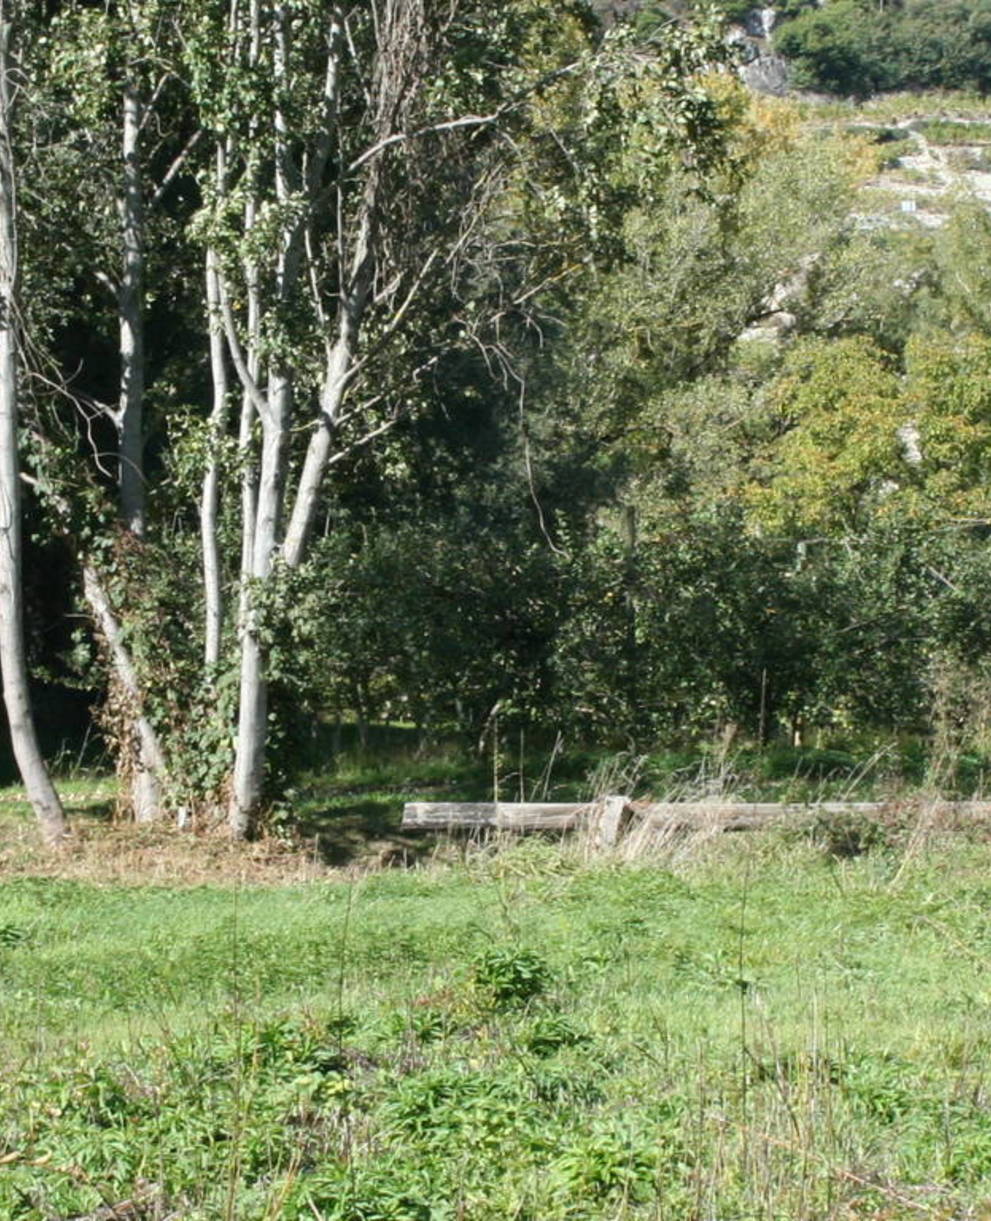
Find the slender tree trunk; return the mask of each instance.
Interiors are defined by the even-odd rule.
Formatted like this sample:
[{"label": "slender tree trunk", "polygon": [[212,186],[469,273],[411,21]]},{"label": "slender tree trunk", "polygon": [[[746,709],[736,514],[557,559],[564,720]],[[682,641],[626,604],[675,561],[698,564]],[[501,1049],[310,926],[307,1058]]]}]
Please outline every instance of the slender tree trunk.
[{"label": "slender tree trunk", "polygon": [[319,495],[331,453],[334,431],[349,385],[372,278],[372,248],[379,182],[378,170],[373,168],[366,185],[348,289],[341,294],[337,337],[327,356],[318,424],[310,439],[303,465],[283,548],[284,560],[291,569],[302,562],[319,500]]},{"label": "slender tree trunk", "polygon": [[[239,633],[246,623],[249,606],[250,578],[254,548],[254,532],[257,513],[258,475],[252,440],[256,419],[255,405],[250,394],[245,391],[242,399],[238,438],[238,454],[241,473],[241,513],[242,529],[238,618]],[[252,265],[245,270],[247,297],[247,315],[248,373],[256,385],[260,383],[261,367],[258,358],[258,345],[261,314],[257,271]],[[245,232],[250,233],[255,222],[256,208],[250,201],[245,207]]]},{"label": "slender tree trunk", "polygon": [[269,386],[268,399],[270,418],[263,423],[263,442],[255,521],[248,612],[242,628],[239,712],[234,778],[229,817],[230,832],[236,838],[247,838],[253,833],[263,797],[267,737],[268,683],[266,670],[267,652],[261,615],[264,608],[252,604],[272,574],[285,495],[286,461],[292,398],[292,383],[287,373],[273,371]]},{"label": "slender tree trunk", "polygon": [[87,563],[83,568],[84,594],[108,650],[113,680],[125,705],[134,754],[127,762],[131,778],[131,798],[135,820],[140,823],[153,822],[160,816],[162,805],[162,787],[166,769],[164,757],[155,729],[142,711],[142,694],[140,684],[125,639],[123,629],[112,607],[96,568]]},{"label": "slender tree trunk", "polygon": [[329,358],[322,397],[320,418],[308,445],[283,546],[283,557],[289,568],[295,568],[302,562],[318,504],[320,491],[331,453],[335,426],[347,389],[357,338],[357,321],[355,326],[339,337]]},{"label": "slender tree trunk", "polygon": [[[137,89],[130,83],[125,86],[122,111],[122,155],[123,189],[118,203],[122,244],[122,267],[118,294],[120,381],[117,421],[119,438],[118,475],[120,517],[125,530],[140,540],[146,529],[146,492],[143,457],[144,437],[145,355],[144,330],[144,190],[140,146],[143,106]],[[109,632],[105,614],[113,615],[109,602],[104,599],[105,608],[95,611],[114,660],[113,671],[128,718],[128,736],[133,754],[127,761],[130,778],[132,811],[136,822],[147,823],[162,817],[164,766],[163,753],[155,731],[142,709],[141,688],[120,632]],[[128,677],[124,679],[123,657],[127,657]]]},{"label": "slender tree trunk", "polygon": [[[264,780],[264,758],[259,758],[258,752],[242,749],[242,742],[264,742],[267,711],[267,687],[263,680],[264,660],[252,609],[253,579],[256,531],[259,514],[260,482],[252,442],[257,415],[251,395],[245,391],[242,398],[238,443],[241,468],[241,504],[242,532],[238,620],[239,659],[241,668],[237,735],[233,787],[228,817],[230,832],[234,838],[244,839],[251,833],[261,799]],[[257,354],[260,322],[260,306],[257,271],[250,265],[246,270],[248,305],[247,331],[249,375],[258,385],[261,369]],[[255,220],[255,205],[248,203],[245,215],[246,232],[250,232]]]},{"label": "slender tree trunk", "polygon": [[143,300],[144,286],[144,220],[143,189],[140,158],[141,101],[135,89],[129,85],[125,90],[123,104],[123,189],[119,204],[123,253],[123,265],[118,297],[121,373],[118,415],[120,512],[125,528],[137,537],[143,537],[146,521],[146,500],[143,461],[143,414],[145,378]]},{"label": "slender tree trunk", "polygon": [[200,514],[202,558],[205,601],[205,629],[204,660],[208,670],[216,667],[220,659],[223,622],[222,576],[218,529],[220,494],[220,447],[226,429],[228,382],[220,315],[220,292],[216,256],[213,250],[208,250],[206,258],[206,292],[209,317],[210,362],[213,386],[213,403],[210,422],[210,455],[202,486]]},{"label": "slender tree trunk", "polygon": [[0,673],[13,750],[28,797],[46,841],[57,843],[68,834],[62,807],[41,754],[30,707],[23,630],[21,571],[20,473],[18,455],[17,290],[16,201],[13,156],[11,145],[10,48],[12,25],[7,2],[0,0]]},{"label": "slender tree trunk", "polygon": [[[243,616],[240,635],[240,686],[234,772],[228,815],[229,830],[234,838],[243,839],[253,835],[263,800],[268,724],[267,646],[257,598],[265,593],[275,562],[285,500],[288,446],[293,404],[293,381],[290,369],[273,363],[269,370],[266,417],[262,420],[263,438],[254,519],[245,518],[245,542],[251,530],[251,561],[249,582],[242,580]],[[291,153],[289,127],[280,103],[273,113],[274,148],[273,169],[277,199],[286,203],[302,184],[300,170]],[[304,231],[302,219],[295,219],[283,228],[275,278],[275,297],[280,306],[288,303],[298,279],[302,259]],[[289,15],[284,5],[273,7],[273,68],[279,92],[289,87]],[[252,6],[252,55],[257,54],[260,11]]]}]

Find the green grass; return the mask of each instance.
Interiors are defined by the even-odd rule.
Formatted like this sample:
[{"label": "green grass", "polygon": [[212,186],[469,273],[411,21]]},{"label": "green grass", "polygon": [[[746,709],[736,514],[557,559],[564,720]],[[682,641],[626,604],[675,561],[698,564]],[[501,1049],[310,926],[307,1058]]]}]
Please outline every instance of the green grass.
[{"label": "green grass", "polygon": [[923,133],[929,142],[938,145],[977,145],[991,142],[991,122],[972,121],[963,122],[942,118],[933,118],[916,121],[913,125],[915,129]]},{"label": "green grass", "polygon": [[880,827],[869,853],[842,860],[799,831],[727,837],[636,864],[586,859],[581,846],[532,841],[466,851],[460,864],[286,887],[111,887],[27,877],[0,886],[0,997],[5,1035],[0,1057],[0,1216],[30,1220],[79,1215],[142,1190],[186,1221],[266,1218],[412,1221],[470,1219],[976,1217],[991,1206],[991,987],[991,847],[968,838],[918,840]]},{"label": "green grass", "polygon": [[987,99],[976,93],[965,92],[930,91],[923,93],[906,92],[880,95],[861,103],[848,100],[798,99],[797,104],[802,114],[809,119],[818,120],[829,118],[842,121],[871,122],[883,125],[923,117],[986,119],[988,112]]}]

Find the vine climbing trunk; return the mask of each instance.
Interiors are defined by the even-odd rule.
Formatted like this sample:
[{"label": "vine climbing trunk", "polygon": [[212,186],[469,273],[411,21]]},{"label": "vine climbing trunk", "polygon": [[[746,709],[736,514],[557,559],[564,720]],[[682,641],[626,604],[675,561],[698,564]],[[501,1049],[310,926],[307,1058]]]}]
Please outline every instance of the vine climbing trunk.
[{"label": "vine climbing trunk", "polygon": [[10,86],[12,21],[7,0],[0,0],[0,670],[13,752],[32,807],[46,841],[57,843],[68,834],[63,809],[41,754],[30,705],[24,640],[21,574],[22,562],[18,444],[18,371],[16,195],[11,132],[12,103]]},{"label": "vine climbing trunk", "polygon": [[142,710],[142,691],[134,665],[126,643],[124,630],[111,604],[103,583],[92,563],[83,565],[84,594],[108,653],[113,681],[118,699],[124,707],[129,739],[127,750],[129,756],[124,770],[131,775],[131,797],[135,821],[150,822],[159,816],[162,804],[162,785],[165,774],[165,759],[154,727]]}]

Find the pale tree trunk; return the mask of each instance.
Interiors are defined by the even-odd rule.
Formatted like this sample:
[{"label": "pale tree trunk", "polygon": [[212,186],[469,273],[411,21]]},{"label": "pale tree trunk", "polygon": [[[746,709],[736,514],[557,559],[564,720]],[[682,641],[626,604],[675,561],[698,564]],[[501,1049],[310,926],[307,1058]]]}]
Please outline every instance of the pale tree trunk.
[{"label": "pale tree trunk", "polygon": [[[242,396],[238,438],[238,452],[241,471],[241,510],[242,528],[238,624],[240,632],[246,623],[249,606],[250,577],[254,550],[254,534],[258,497],[258,472],[252,442],[252,436],[256,419],[256,409],[251,394],[245,391]],[[247,368],[249,378],[257,385],[262,371],[257,356],[260,320],[260,309],[257,276],[253,268],[248,270],[246,278],[248,299],[248,332],[249,354]],[[254,222],[254,208],[249,206],[245,229],[249,232]]]},{"label": "pale tree trunk", "polygon": [[[293,382],[290,370],[274,364],[270,367],[262,422],[262,451],[252,519],[243,518],[245,554],[250,533],[250,565],[246,577],[242,571],[242,620],[240,626],[240,674],[238,718],[233,779],[228,812],[228,829],[234,838],[243,839],[253,834],[263,801],[267,737],[268,699],[267,652],[256,599],[265,589],[275,562],[285,497],[287,455],[293,404]],[[295,220],[281,233],[274,294],[281,305],[288,301],[300,271],[304,235],[300,220]],[[274,173],[278,201],[286,203],[302,183],[290,153],[288,127],[280,105],[274,111]],[[278,87],[288,85],[288,20],[286,10],[278,5],[274,11],[274,71]],[[257,50],[260,12],[252,7],[252,54]]]},{"label": "pale tree trunk", "polygon": [[119,203],[123,257],[118,297],[121,372],[118,414],[120,514],[125,528],[136,537],[143,537],[146,521],[146,500],[143,461],[143,413],[145,382],[143,300],[144,262],[144,219],[143,188],[140,159],[141,103],[135,88],[128,86],[124,91],[122,152],[123,158],[123,189]]},{"label": "pale tree trunk", "polygon": [[[243,640],[248,619],[250,578],[254,548],[254,536],[258,494],[258,474],[253,445],[253,436],[256,414],[254,399],[245,386],[242,398],[238,439],[238,453],[241,472],[241,544],[238,625],[239,642]],[[245,288],[247,297],[247,377],[252,386],[260,385],[261,369],[258,357],[261,319],[261,306],[258,268],[253,256],[247,260],[244,267]],[[261,17],[259,0],[250,0],[248,16],[248,64],[251,71],[257,71],[261,50]],[[245,236],[251,236],[257,218],[257,202],[250,192],[244,206],[243,219]],[[256,158],[249,157],[245,175],[248,182],[255,183],[259,171]],[[253,145],[258,135],[258,117],[251,124],[251,141]]]},{"label": "pale tree trunk", "polygon": [[268,709],[267,654],[258,607],[251,602],[264,587],[273,570],[285,492],[286,462],[293,385],[285,374],[273,370],[268,389],[269,418],[264,420],[261,465],[258,483],[247,612],[241,629],[239,707],[234,775],[229,814],[229,828],[234,838],[246,838],[252,834],[263,799]]},{"label": "pale tree trunk", "polygon": [[[341,271],[342,281],[336,317],[336,340],[328,347],[318,419],[307,449],[282,549],[283,559],[291,569],[302,563],[332,451],[335,430],[354,372],[360,334],[374,275],[374,254],[381,185],[381,161],[374,157],[369,163],[354,224],[349,266]],[[394,110],[401,90],[382,65],[386,50],[396,55],[395,69],[401,77],[404,45],[411,37],[407,22],[416,23],[415,7],[387,5],[388,29],[380,27],[380,37],[396,45],[383,47],[375,74],[375,128],[378,138],[386,138],[395,120]],[[331,107],[336,111],[336,81],[329,96]]]},{"label": "pale tree trunk", "polygon": [[[238,450],[241,473],[241,546],[238,615],[237,623],[240,673],[238,720],[232,787],[228,809],[228,828],[233,838],[244,839],[251,833],[262,791],[264,768],[259,769],[257,756],[241,749],[242,740],[264,738],[264,723],[267,716],[267,688],[262,680],[264,661],[252,623],[251,593],[255,554],[256,525],[259,511],[259,473],[254,451],[253,434],[257,418],[257,411],[253,395],[245,384],[242,396],[238,438]],[[261,367],[258,357],[261,317],[261,305],[258,271],[253,259],[243,267],[247,297],[247,383],[254,387],[261,383]],[[256,68],[260,55],[261,26],[259,0],[251,0],[249,11],[249,65]],[[250,236],[257,218],[257,202],[249,196],[244,206],[244,233]],[[259,171],[254,163],[248,163],[249,180]]]},{"label": "pale tree trunk", "polygon": [[338,337],[328,357],[320,406],[320,417],[308,445],[283,546],[283,558],[290,568],[297,567],[303,559],[332,449],[335,429],[352,375],[361,323],[366,305],[371,278],[369,246],[370,217],[362,227],[362,237],[356,257],[351,291],[342,300]]},{"label": "pale tree trunk", "polygon": [[[238,719],[233,787],[228,817],[231,834],[236,838],[245,838],[250,834],[262,793],[264,768],[257,753],[241,749],[242,741],[264,741],[264,728],[267,715],[267,688],[263,681],[264,662],[257,634],[253,627],[252,595],[256,532],[259,514],[260,486],[258,467],[254,459],[252,439],[257,413],[252,395],[245,390],[242,399],[238,442],[241,467],[241,506],[242,528],[238,622],[239,659],[241,668]],[[257,384],[261,368],[257,359],[260,313],[257,278],[253,268],[247,272],[248,298],[248,337],[250,348],[248,375]],[[245,221],[248,228],[254,223],[253,207]]]},{"label": "pale tree trunk", "polygon": [[7,3],[0,0],[0,673],[13,750],[28,797],[46,841],[58,844],[68,833],[63,810],[41,754],[30,707],[23,630],[21,571],[20,473],[18,455],[17,290],[16,202],[13,157],[11,145],[10,48],[12,25]]},{"label": "pale tree trunk", "polygon": [[200,519],[205,608],[204,662],[208,671],[213,670],[220,661],[223,618],[222,576],[218,528],[220,496],[220,448],[226,430],[228,382],[220,313],[220,286],[215,252],[211,248],[206,255],[206,293],[208,309],[210,360],[213,389],[213,403],[210,421],[210,453],[201,491]]}]

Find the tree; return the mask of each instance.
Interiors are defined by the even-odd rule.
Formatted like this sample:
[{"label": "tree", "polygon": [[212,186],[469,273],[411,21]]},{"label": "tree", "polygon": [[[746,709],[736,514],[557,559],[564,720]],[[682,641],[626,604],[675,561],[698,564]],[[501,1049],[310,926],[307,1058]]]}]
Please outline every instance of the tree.
[{"label": "tree", "polygon": [[18,345],[17,328],[19,313],[16,183],[12,142],[13,96],[15,89],[12,41],[16,17],[11,0],[0,3],[0,503],[3,507],[0,546],[0,664],[4,699],[15,757],[30,801],[46,840],[55,843],[64,837],[67,829],[61,805],[40,752],[30,707],[24,643],[21,574],[22,563],[18,413]]},{"label": "tree", "polygon": [[[497,116],[448,117],[449,98],[431,96],[426,65],[449,52],[450,14],[410,0],[389,0],[370,22],[356,22],[334,6],[315,13],[289,6],[263,12],[256,8],[226,26],[231,59],[248,72],[264,64],[273,90],[259,122],[235,97],[224,113],[212,75],[220,65],[208,56],[194,65],[202,75],[197,99],[206,124],[216,133],[218,161],[210,242],[227,259],[215,282],[231,359],[244,391],[241,436],[248,438],[257,419],[262,438],[257,477],[247,489],[242,527],[243,583],[246,594],[239,630],[240,694],[230,820],[235,836],[250,834],[262,803],[268,714],[267,653],[262,605],[281,564],[291,570],[302,563],[325,471],[351,445],[389,429],[395,417],[374,415],[380,393],[348,410],[344,405],[360,371],[361,331],[372,308],[381,328],[364,360],[383,354],[441,254],[455,248],[479,178],[463,174],[466,190],[428,217],[424,201],[431,181],[422,154],[429,147],[435,170],[456,152],[474,161],[473,149],[456,133],[487,128]],[[313,423],[294,494],[289,499],[288,448],[299,397],[313,401]],[[237,329],[234,300],[249,302],[250,327]],[[244,188],[244,204],[232,198],[228,185],[236,177]],[[309,312],[300,317],[301,301],[311,293]],[[360,91],[352,71],[365,77]],[[259,239],[263,216],[269,231]]]},{"label": "tree", "polygon": [[[196,134],[184,130],[174,59],[176,15],[168,5],[119,3],[99,10],[69,1],[58,8],[31,47],[33,81],[30,122],[36,138],[23,140],[32,157],[33,183],[28,263],[35,287],[32,323],[38,350],[47,342],[53,365],[45,372],[61,388],[52,409],[60,425],[47,431],[39,452],[41,483],[53,522],[72,542],[80,562],[83,595],[101,641],[110,690],[105,718],[117,743],[117,768],[134,817],[145,822],[161,816],[167,759],[136,650],[141,640],[130,628],[148,594],[130,577],[137,558],[154,544],[149,534],[148,477],[145,461],[150,397],[166,345],[158,344],[155,369],[146,349],[145,322],[150,291],[162,303],[180,274],[182,247],[175,244],[175,183],[195,146]],[[166,274],[161,256],[166,233],[174,268]],[[79,190],[78,207],[67,206],[67,190]]]},{"label": "tree", "polygon": [[873,0],[835,0],[827,6],[813,8],[782,24],[775,34],[775,49],[791,60],[795,85],[863,98],[880,90],[926,88],[987,90],[991,77],[991,9],[986,0],[918,0],[879,9]]},{"label": "tree", "polygon": [[[449,328],[437,345],[411,344],[412,322],[431,323],[454,278],[504,333],[544,282],[561,274],[563,244],[555,239],[535,259],[533,233],[516,234],[493,209],[494,194],[507,189],[520,141],[544,146],[535,174],[550,180],[558,203],[596,221],[600,234],[628,182],[612,185],[593,158],[604,145],[606,123],[593,112],[586,132],[549,130],[547,90],[578,75],[598,102],[637,90],[652,60],[641,55],[625,77],[620,42],[610,43],[600,65],[575,24],[578,58],[569,62],[551,40],[538,73],[519,60],[520,43],[542,28],[543,17],[528,3],[506,5],[495,22],[470,8],[451,10],[427,0],[387,0],[369,21],[331,5],[317,11],[289,6],[250,11],[225,25],[205,25],[192,69],[203,125],[215,134],[218,167],[203,229],[218,261],[217,295],[231,362],[244,392],[240,436],[249,440],[256,421],[262,440],[256,460],[247,448],[241,464],[250,475],[243,494],[239,719],[230,811],[230,827],[237,837],[251,833],[262,803],[269,703],[266,673],[273,606],[283,572],[303,564],[328,469],[391,428],[418,403],[417,380],[425,377],[453,339]],[[667,74],[653,96],[670,101],[666,140],[690,132],[701,156],[713,128],[711,106],[686,75],[703,64],[706,44],[679,34],[657,75]],[[309,439],[291,483],[290,442],[303,400],[310,403]],[[226,45],[224,72],[239,64],[242,84],[220,85],[214,47]],[[263,106],[245,84],[261,64],[271,93]],[[476,310],[468,329],[472,341],[484,343],[487,323]],[[592,161],[566,160],[568,140],[593,152]],[[500,287],[485,300],[476,285],[494,276]],[[652,154],[639,138],[641,172]]]}]

